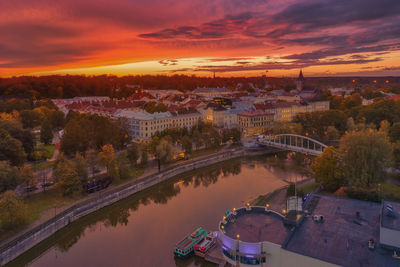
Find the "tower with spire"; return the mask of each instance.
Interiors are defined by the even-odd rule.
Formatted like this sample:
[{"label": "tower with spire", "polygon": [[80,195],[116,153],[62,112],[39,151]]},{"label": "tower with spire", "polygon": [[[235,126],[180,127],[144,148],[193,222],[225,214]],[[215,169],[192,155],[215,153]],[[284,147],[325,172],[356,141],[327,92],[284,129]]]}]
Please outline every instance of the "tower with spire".
[{"label": "tower with spire", "polygon": [[298,92],[299,90],[299,92],[303,90],[304,80],[305,80],[303,74],[301,69],[298,77],[296,80],[296,88]]}]

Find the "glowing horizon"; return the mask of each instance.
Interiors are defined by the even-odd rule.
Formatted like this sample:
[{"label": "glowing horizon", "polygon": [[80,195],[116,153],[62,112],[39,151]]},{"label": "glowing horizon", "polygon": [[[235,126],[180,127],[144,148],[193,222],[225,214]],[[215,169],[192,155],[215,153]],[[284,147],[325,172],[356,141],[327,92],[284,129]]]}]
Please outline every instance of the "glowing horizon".
[{"label": "glowing horizon", "polygon": [[25,75],[80,74],[92,75],[101,74],[125,75],[148,74],[182,74],[208,76],[215,72],[219,77],[265,75],[272,76],[296,76],[300,67],[309,76],[400,76],[400,36],[397,31],[400,26],[400,6],[396,0],[361,0],[347,1],[325,0],[292,0],[274,1],[252,0],[247,1],[231,0],[209,1],[194,0],[182,1],[172,0],[126,1],[62,0],[55,2],[47,0],[33,1],[23,0],[17,1],[5,0],[0,3],[0,36],[0,77]]}]

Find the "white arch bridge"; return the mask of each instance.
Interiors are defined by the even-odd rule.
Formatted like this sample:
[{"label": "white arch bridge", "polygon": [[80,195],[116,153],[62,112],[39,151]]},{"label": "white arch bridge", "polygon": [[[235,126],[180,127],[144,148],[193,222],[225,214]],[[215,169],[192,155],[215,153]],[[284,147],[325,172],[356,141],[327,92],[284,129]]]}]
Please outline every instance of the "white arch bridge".
[{"label": "white arch bridge", "polygon": [[292,134],[281,134],[277,135],[265,135],[261,138],[260,136],[257,141],[259,145],[267,146],[277,148],[284,150],[288,150],[303,153],[309,153],[307,154],[318,156],[322,154],[327,145],[320,142],[311,138],[304,136]]}]

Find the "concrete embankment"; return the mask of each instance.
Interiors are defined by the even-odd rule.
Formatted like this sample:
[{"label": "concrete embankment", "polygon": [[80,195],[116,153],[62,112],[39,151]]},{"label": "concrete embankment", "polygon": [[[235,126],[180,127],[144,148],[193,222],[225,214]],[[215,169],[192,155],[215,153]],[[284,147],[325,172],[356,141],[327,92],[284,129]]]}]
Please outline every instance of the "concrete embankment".
[{"label": "concrete embankment", "polygon": [[102,192],[101,196],[95,196],[72,206],[47,221],[15,239],[0,247],[0,267],[6,264],[33,247],[67,225],[80,218],[118,201],[173,177],[180,174],[216,163],[239,157],[260,155],[268,153],[275,153],[277,150],[271,151],[266,150],[262,151],[250,151],[242,149],[238,149],[221,152],[198,159],[192,160],[180,165],[168,168],[159,173],[154,174],[132,181],[113,189]]}]

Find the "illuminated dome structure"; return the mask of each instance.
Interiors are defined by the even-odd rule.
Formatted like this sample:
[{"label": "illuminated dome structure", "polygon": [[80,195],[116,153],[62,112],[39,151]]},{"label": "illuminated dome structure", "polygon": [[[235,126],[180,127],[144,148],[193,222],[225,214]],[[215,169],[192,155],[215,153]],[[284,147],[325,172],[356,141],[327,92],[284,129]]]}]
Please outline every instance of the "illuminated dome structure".
[{"label": "illuminated dome structure", "polygon": [[279,263],[274,264],[274,258],[279,261],[278,257],[270,257],[274,254],[279,254],[280,248],[286,244],[288,235],[290,237],[291,228],[293,228],[293,222],[288,221],[286,214],[286,210],[282,210],[282,214],[269,209],[268,204],[266,207],[256,206],[250,206],[249,204],[244,207],[239,208],[227,213],[219,224],[219,238],[221,242],[224,258],[231,264],[235,266],[279,266]]}]

